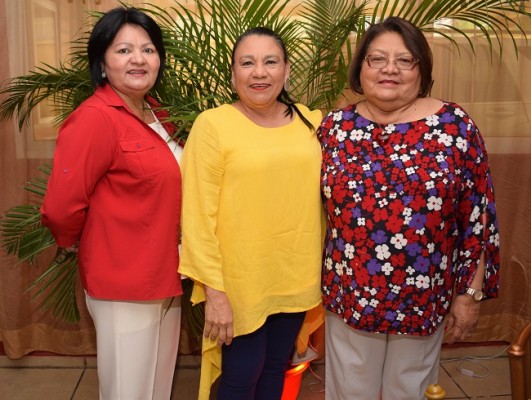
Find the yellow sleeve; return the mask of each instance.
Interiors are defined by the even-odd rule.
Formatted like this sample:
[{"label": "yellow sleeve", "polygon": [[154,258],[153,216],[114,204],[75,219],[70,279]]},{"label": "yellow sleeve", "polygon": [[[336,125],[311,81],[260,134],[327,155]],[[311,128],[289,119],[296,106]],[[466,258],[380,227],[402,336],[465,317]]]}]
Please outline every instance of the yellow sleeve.
[{"label": "yellow sleeve", "polygon": [[182,221],[182,246],[181,250],[179,272],[193,279],[215,289],[224,291],[221,260],[218,241],[216,234],[219,200],[223,171],[222,153],[220,147],[217,129],[205,114],[200,114],[194,123],[184,148],[182,159],[183,190]]}]

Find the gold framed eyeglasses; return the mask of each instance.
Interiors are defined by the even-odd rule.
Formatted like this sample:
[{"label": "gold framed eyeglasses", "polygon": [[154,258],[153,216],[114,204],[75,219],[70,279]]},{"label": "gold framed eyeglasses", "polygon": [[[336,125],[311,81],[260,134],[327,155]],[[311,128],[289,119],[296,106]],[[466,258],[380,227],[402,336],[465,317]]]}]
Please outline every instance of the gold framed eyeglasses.
[{"label": "gold framed eyeglasses", "polygon": [[385,56],[377,55],[369,55],[364,58],[367,62],[370,68],[379,69],[385,68],[392,60],[397,69],[402,70],[412,70],[419,61],[413,57],[403,56],[396,58],[390,58]]}]

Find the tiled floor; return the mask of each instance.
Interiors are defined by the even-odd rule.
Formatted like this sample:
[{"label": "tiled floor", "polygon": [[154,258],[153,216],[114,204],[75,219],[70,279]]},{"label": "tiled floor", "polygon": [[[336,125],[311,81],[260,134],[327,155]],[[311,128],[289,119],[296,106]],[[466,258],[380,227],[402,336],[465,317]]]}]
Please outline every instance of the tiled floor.
[{"label": "tiled floor", "polygon": [[[95,357],[27,356],[19,360],[11,360],[4,356],[0,356],[0,400],[98,400],[96,364]],[[507,346],[497,345],[443,348],[439,383],[447,393],[445,399],[480,399],[511,400],[511,395],[508,358],[505,351]],[[197,398],[197,389],[199,378],[199,356],[179,356],[174,382],[174,395],[171,400],[192,400]],[[322,361],[312,363],[313,376],[311,369],[305,371],[301,384],[298,400],[324,400],[324,388],[317,378],[324,378],[324,365]]]}]

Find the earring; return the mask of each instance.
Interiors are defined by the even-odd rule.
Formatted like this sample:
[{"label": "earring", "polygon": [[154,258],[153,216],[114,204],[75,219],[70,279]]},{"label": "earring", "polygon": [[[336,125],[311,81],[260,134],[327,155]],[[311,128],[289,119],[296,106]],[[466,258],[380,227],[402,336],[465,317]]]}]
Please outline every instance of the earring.
[{"label": "earring", "polygon": [[102,66],[101,71],[101,75],[104,80],[106,78],[106,74],[104,69]]},{"label": "earring", "polygon": [[290,90],[290,85],[291,87],[290,81],[290,80],[291,79],[287,78],[284,84],[284,90],[288,93]]}]

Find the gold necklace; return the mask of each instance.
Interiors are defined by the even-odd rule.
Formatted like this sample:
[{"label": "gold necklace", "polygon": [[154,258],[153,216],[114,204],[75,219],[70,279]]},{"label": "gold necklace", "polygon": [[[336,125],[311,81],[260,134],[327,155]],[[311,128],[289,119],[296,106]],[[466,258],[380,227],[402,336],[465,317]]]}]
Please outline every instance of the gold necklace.
[{"label": "gold necklace", "polygon": [[148,104],[144,101],[142,103],[142,107],[137,107],[137,106],[133,104],[130,108],[137,111],[137,115],[139,116],[141,120],[145,122],[146,120],[146,112],[151,112],[151,109]]},{"label": "gold necklace", "polygon": [[[404,113],[412,107],[416,103],[416,99],[406,107],[399,113],[394,122],[388,123],[386,124],[386,129],[377,121],[375,116],[372,111],[369,107],[369,103],[366,99],[364,102],[365,107],[371,118],[378,126],[382,132],[375,138],[380,142],[385,142],[389,137],[395,131],[394,127],[400,120]],[[392,130],[387,129],[390,125],[394,126]]]}]

